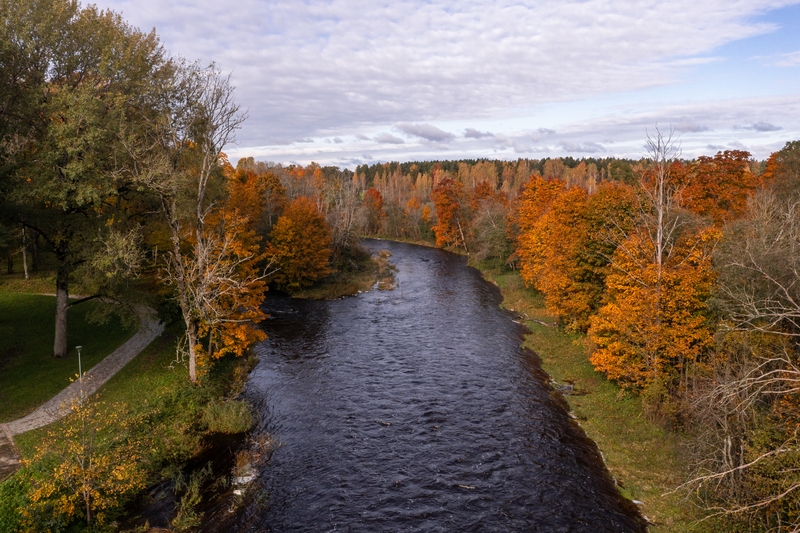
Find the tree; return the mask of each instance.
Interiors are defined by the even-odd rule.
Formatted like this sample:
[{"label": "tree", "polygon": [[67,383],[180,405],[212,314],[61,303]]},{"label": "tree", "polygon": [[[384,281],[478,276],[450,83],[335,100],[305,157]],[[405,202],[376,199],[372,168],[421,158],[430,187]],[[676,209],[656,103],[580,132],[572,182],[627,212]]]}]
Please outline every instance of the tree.
[{"label": "tree", "polygon": [[463,213],[462,200],[463,184],[449,177],[445,177],[440,179],[431,192],[431,198],[435,204],[437,223],[433,227],[436,237],[436,245],[441,247],[447,246],[466,246],[464,228],[462,224]]},{"label": "tree", "polygon": [[324,217],[319,213],[313,200],[301,196],[290,203],[276,224],[270,237],[270,246],[269,250],[277,270],[271,280],[278,287],[289,290],[295,290],[311,285],[315,281],[331,273],[329,266],[331,238],[329,229]]},{"label": "tree", "polygon": [[655,246],[647,231],[639,229],[619,245],[612,259],[613,270],[606,278],[606,303],[590,320],[589,338],[597,345],[590,359],[596,368],[625,387],[642,390],[652,386],[651,393],[658,394],[650,408],[660,408],[662,403],[669,404],[670,396],[681,390],[686,391],[687,380],[695,366],[703,363],[702,357],[712,344],[713,332],[708,321],[708,301],[715,275],[711,267],[711,251],[718,237],[718,232],[708,230],[684,235],[680,241],[673,244],[669,255],[661,265],[654,262]]},{"label": "tree", "polygon": [[77,268],[90,262],[94,253],[102,251],[98,237],[114,226],[109,223],[111,213],[118,212],[128,184],[124,177],[128,163],[120,144],[120,133],[132,120],[153,77],[163,64],[161,47],[154,33],[144,34],[130,27],[115,13],[98,11],[94,5],[80,10],[77,3],[64,0],[43,0],[31,3],[5,0],[2,4],[4,31],[11,32],[13,64],[10,68],[17,77],[5,94],[6,113],[3,118],[11,121],[18,132],[4,147],[13,146],[13,171],[8,182],[8,196],[15,221],[33,230],[49,244],[57,259],[56,291],[57,305],[53,355],[60,357],[66,355],[66,318],[70,282]]},{"label": "tree", "polygon": [[[163,276],[164,283],[173,288],[185,323],[190,380],[196,383],[198,360],[203,353],[200,341],[203,335],[215,332],[222,322],[256,320],[260,317],[248,295],[258,295],[264,288],[261,282],[265,274],[253,272],[252,265],[258,258],[249,242],[254,236],[241,229],[247,223],[235,211],[219,213],[218,209],[226,191],[223,169],[227,163],[220,150],[230,142],[245,117],[233,99],[233,86],[213,66],[206,68],[184,62],[172,62],[170,76],[165,76],[154,90],[152,107],[143,111],[143,127],[131,131],[126,139],[127,152],[137,161],[135,180],[157,196],[168,231],[169,244]],[[249,306],[248,316],[237,316],[237,306],[244,302]],[[257,337],[247,337],[248,342]]]},{"label": "tree", "polygon": [[747,151],[727,150],[716,154],[713,158],[702,156],[695,162],[683,169],[683,175],[679,178],[683,183],[681,198],[682,205],[698,214],[709,217],[717,224],[742,216],[746,210],[748,197],[761,185],[761,178],[750,171],[749,162],[750,155]]},{"label": "tree", "polygon": [[83,401],[75,399],[71,413],[58,430],[50,430],[32,458],[23,461],[29,469],[31,489],[28,495],[31,504],[23,510],[24,521],[31,531],[49,531],[54,520],[72,519],[83,514],[90,528],[95,521],[102,526],[107,522],[107,512],[121,504],[124,497],[145,487],[146,478],[139,449],[142,444],[131,439],[130,428],[122,425],[122,407],[107,408],[89,397]]},{"label": "tree", "polygon": [[379,234],[381,228],[381,221],[386,215],[383,210],[383,198],[380,192],[374,188],[369,188],[364,194],[363,205],[365,209],[366,219],[366,232],[371,235]]},{"label": "tree", "polygon": [[725,235],[713,254],[719,273],[715,302],[720,318],[714,364],[708,375],[698,380],[692,399],[692,414],[699,445],[694,455],[695,468],[689,480],[680,488],[699,495],[710,513],[741,517],[767,531],[797,531],[800,527],[797,510],[800,506],[800,433],[800,372],[798,346],[800,335],[800,290],[797,282],[800,265],[797,250],[800,245],[800,213],[798,209],[798,178],[800,144],[795,141],[769,157],[765,174],[765,187],[750,197],[743,217],[724,225]]},{"label": "tree", "polygon": [[717,230],[702,228],[680,205],[680,185],[673,174],[677,149],[670,135],[666,138],[658,131],[656,136],[648,138],[650,161],[642,170],[638,189],[641,201],[633,230],[621,233],[611,261],[612,272],[606,278],[606,303],[590,321],[589,337],[597,347],[591,358],[595,367],[624,386],[645,391],[648,409],[670,421],[677,417],[675,401],[688,388],[688,380],[711,345],[712,333],[708,319],[707,304],[715,274],[711,266],[711,253],[720,236]]},{"label": "tree", "polygon": [[556,180],[547,180],[538,175],[534,175],[526,185],[517,200],[515,212],[513,219],[515,224],[517,233],[516,237],[517,243],[515,254],[520,263],[520,275],[527,286],[534,286],[541,275],[545,264],[546,248],[548,244],[541,239],[544,234],[542,230],[546,224],[545,218],[553,201],[561,191],[563,184]]}]

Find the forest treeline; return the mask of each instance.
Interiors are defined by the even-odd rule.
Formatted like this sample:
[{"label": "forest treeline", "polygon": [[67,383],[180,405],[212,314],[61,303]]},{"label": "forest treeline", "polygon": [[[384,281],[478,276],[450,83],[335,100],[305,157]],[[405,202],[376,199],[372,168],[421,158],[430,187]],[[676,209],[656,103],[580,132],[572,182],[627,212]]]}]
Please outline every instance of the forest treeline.
[{"label": "forest treeline", "polygon": [[[92,298],[112,299],[130,307],[146,302],[181,320],[187,333],[180,351],[195,382],[216,357],[242,353],[264,335],[256,325],[265,316],[259,307],[269,286],[291,292],[309,286],[336,271],[359,270],[368,258],[359,241],[363,235],[429,242],[518,270],[527,285],[539,291],[563,328],[584,333],[592,344],[591,362],[597,370],[642,398],[647,414],[665,426],[692,435],[694,473],[683,487],[710,509],[768,530],[800,528],[800,352],[800,141],[791,142],[761,163],[744,151],[732,150],[690,160],[680,160],[675,139],[659,133],[648,139],[649,156],[640,160],[555,158],[511,161],[476,160],[377,164],[349,170],[320,165],[284,166],[245,158],[233,165],[222,152],[246,118],[233,98],[233,88],[219,70],[168,55],[154,33],[142,33],[115,14],[65,0],[0,0],[0,244],[11,271],[21,260],[24,271],[53,267],[57,300],[53,356],[66,355],[67,308]],[[77,283],[86,298],[70,302],[69,293]]]}]

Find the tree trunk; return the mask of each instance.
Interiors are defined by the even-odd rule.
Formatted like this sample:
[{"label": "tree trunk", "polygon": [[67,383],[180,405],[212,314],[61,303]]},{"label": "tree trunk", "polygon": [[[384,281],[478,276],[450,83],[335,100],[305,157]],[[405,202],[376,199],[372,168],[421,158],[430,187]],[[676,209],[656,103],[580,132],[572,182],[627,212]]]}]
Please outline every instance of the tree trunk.
[{"label": "tree trunk", "polygon": [[69,273],[67,265],[63,261],[59,261],[57,273],[56,288],[56,307],[55,330],[55,338],[53,352],[53,357],[65,357],[67,353],[67,320],[68,298],[68,279]]},{"label": "tree trunk", "polygon": [[27,239],[26,230],[24,226],[22,228],[22,254],[23,260],[24,276],[25,280],[29,280],[29,274],[27,256]]},{"label": "tree trunk", "polygon": [[13,260],[13,256],[10,250],[9,251],[7,257],[7,274],[11,275],[12,273],[13,275],[13,267],[14,265]]},{"label": "tree trunk", "polygon": [[189,377],[192,384],[197,382],[196,370],[197,328],[193,321],[187,324],[187,335],[189,347]]}]

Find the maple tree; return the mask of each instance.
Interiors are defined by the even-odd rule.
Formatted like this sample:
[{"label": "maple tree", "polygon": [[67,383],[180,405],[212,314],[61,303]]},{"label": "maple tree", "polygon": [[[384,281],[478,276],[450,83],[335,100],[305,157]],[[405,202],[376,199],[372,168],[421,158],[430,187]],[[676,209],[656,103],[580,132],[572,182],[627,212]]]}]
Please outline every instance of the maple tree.
[{"label": "maple tree", "polygon": [[711,253],[720,236],[718,229],[698,227],[680,207],[680,188],[674,173],[676,150],[671,137],[663,137],[659,131],[655,138],[648,138],[651,155],[650,163],[641,170],[639,188],[640,203],[633,230],[621,233],[611,261],[611,271],[606,278],[606,302],[590,320],[589,337],[597,346],[590,359],[595,367],[624,386],[644,391],[648,395],[647,409],[668,419],[676,417],[674,400],[687,391],[689,376],[703,364],[703,357],[712,344],[713,332],[708,316],[707,303],[715,277],[711,262]]},{"label": "maple tree", "polygon": [[708,320],[707,302],[715,277],[711,264],[711,251],[719,236],[719,232],[708,230],[684,235],[672,248],[671,252],[660,265],[654,261],[655,244],[647,232],[640,229],[632,234],[618,246],[613,257],[613,269],[606,278],[606,303],[590,320],[589,337],[597,347],[590,358],[595,368],[625,386],[641,390],[651,385],[674,387],[685,383],[694,365],[702,364],[702,356],[713,340],[713,331]]},{"label": "maple tree", "polygon": [[309,285],[330,273],[331,240],[330,231],[324,217],[320,214],[314,201],[310,198],[301,196],[292,201],[279,218],[270,236],[269,253],[273,259],[276,271],[270,280],[277,286],[284,289],[295,290]]}]

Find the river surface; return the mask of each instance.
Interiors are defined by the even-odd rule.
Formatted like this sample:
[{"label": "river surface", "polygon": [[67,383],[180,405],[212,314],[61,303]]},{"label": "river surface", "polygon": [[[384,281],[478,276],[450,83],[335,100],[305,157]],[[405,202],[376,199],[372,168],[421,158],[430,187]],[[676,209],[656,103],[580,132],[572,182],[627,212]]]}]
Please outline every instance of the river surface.
[{"label": "river surface", "polygon": [[328,302],[294,300],[272,296],[263,305],[272,317],[263,324],[269,337],[257,350],[260,358],[245,392],[258,411],[259,431],[269,433],[279,445],[255,482],[259,496],[238,513],[239,519],[230,531],[311,532],[336,531],[504,532],[509,531],[564,532],[645,531],[634,505],[619,497],[595,446],[569,416],[562,402],[549,386],[535,354],[520,348],[524,331],[500,305],[500,292],[466,264],[464,258],[440,250],[371,239],[365,243],[373,250],[388,249],[397,268],[397,288]]}]

